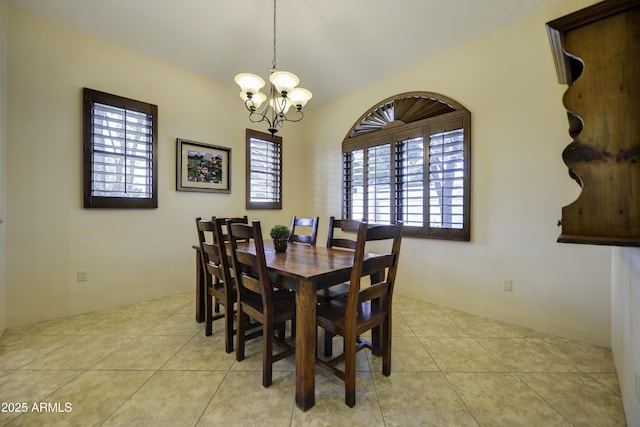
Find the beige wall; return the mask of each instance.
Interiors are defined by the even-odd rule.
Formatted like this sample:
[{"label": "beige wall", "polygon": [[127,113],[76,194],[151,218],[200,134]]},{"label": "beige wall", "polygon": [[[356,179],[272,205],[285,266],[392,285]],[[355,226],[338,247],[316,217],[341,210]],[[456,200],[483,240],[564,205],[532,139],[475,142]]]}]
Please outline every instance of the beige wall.
[{"label": "beige wall", "polygon": [[[0,0],[0,221],[4,221],[6,217],[6,160],[6,110],[7,106],[6,99],[6,95],[7,83],[6,78],[7,60],[7,50],[8,4],[6,0]],[[0,337],[5,330],[7,317],[6,312],[6,263],[5,224],[1,222],[0,227]]]},{"label": "beige wall", "polygon": [[[530,327],[537,330],[608,346],[610,342],[610,248],[555,243],[560,230],[554,225],[561,214],[561,207],[572,202],[580,192],[568,175],[560,153],[571,140],[562,101],[564,87],[558,84],[544,23],[593,2],[572,0],[453,49],[374,84],[314,109],[308,116],[305,130],[308,140],[306,158],[315,158],[313,178],[305,182],[307,210],[324,216],[340,215],[341,142],[356,119],[377,102],[398,93],[421,90],[440,93],[463,103],[472,113],[472,243],[464,243],[404,238],[397,289],[399,293],[485,316]],[[503,279],[513,279],[513,292],[503,292]]]},{"label": "beige wall", "polygon": [[[232,82],[224,84],[56,24],[15,7],[9,7],[8,88],[8,159],[7,238],[8,325],[13,326],[194,290],[194,265],[192,245],[196,240],[194,217],[245,214],[244,184],[245,129],[250,124]],[[159,208],[155,210],[88,210],[82,208],[82,189],[81,92],[83,86],[159,105]],[[224,146],[232,148],[232,195],[175,192],[175,165],[176,137]],[[264,229],[278,222],[288,223],[301,204],[302,194],[299,125],[293,124],[284,130],[284,209],[280,211],[251,211],[248,217],[264,220]],[[89,282],[77,283],[76,271],[88,270]],[[254,125],[255,129],[264,131],[265,127]]]},{"label": "beige wall", "polygon": [[612,258],[613,268],[612,281],[613,285],[612,300],[612,332],[611,345],[620,385],[627,422],[629,426],[640,426],[640,248],[614,248]]}]

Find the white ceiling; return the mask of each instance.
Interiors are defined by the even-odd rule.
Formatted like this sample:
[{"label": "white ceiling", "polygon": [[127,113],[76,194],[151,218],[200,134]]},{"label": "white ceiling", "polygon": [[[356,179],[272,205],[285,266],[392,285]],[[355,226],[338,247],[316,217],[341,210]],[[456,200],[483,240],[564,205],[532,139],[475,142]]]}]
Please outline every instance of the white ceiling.
[{"label": "white ceiling", "polygon": [[[331,99],[406,68],[427,58],[560,1],[552,0],[279,0],[277,6],[277,64],[279,69],[293,72],[300,77],[301,85],[315,93],[310,106]],[[9,0],[13,4],[69,26],[233,85],[233,76],[240,72],[252,72],[267,78],[273,55],[273,4],[271,0]]]}]

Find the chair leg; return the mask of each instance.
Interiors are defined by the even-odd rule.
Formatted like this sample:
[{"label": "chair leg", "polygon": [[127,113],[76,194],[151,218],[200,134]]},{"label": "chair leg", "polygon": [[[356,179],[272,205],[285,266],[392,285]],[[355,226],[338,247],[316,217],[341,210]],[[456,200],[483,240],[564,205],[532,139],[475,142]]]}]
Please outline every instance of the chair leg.
[{"label": "chair leg", "polygon": [[266,321],[263,325],[263,385],[265,388],[270,386],[272,383],[272,366],[273,362],[272,358],[273,346],[273,332],[274,334],[273,326],[270,322]]},{"label": "chair leg", "polygon": [[244,360],[245,356],[245,326],[248,320],[248,316],[243,312],[241,307],[239,305],[237,312],[237,321],[236,344],[236,360],[240,361]]},{"label": "chair leg", "polygon": [[328,357],[332,356],[333,350],[333,340],[334,334],[326,330],[324,332],[324,355]]},{"label": "chair leg", "polygon": [[205,292],[205,336],[212,336],[212,330],[213,316],[212,311],[213,307],[213,297],[209,293],[207,289]]},{"label": "chair leg", "polygon": [[220,312],[220,305],[218,300],[216,298],[215,303],[215,312],[218,313]]},{"label": "chair leg", "polygon": [[354,407],[356,402],[356,345],[355,340],[349,340],[345,337],[344,343],[345,361],[344,359],[345,367],[345,402],[347,406]]},{"label": "chair leg", "polygon": [[391,372],[391,318],[387,317],[382,326],[382,343],[381,341],[382,349],[382,372],[384,376],[389,376]]},{"label": "chair leg", "polygon": [[233,320],[234,314],[233,305],[233,301],[228,298],[225,304],[225,314],[224,318],[225,322],[225,349],[227,353],[231,353],[233,350]]},{"label": "chair leg", "polygon": [[278,327],[278,337],[279,339],[284,341],[286,338],[286,322],[282,322]]}]

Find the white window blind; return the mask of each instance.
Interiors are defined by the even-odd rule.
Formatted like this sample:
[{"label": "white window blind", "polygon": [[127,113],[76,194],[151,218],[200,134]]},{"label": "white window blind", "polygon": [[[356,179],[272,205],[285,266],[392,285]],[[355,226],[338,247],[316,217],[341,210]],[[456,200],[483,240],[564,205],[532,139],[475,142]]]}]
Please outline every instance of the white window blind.
[{"label": "white window blind", "polygon": [[107,197],[147,198],[153,197],[152,184],[154,178],[152,165],[153,157],[152,134],[152,119],[148,114],[99,103],[93,103],[93,132],[92,139],[93,143],[91,185],[92,196]]},{"label": "white window blind", "polygon": [[436,228],[445,228],[462,229],[464,225],[464,175],[465,171],[464,144],[464,135],[463,128],[431,135],[429,145],[429,182],[430,186],[429,201],[429,226]]},{"label": "white window blind", "polygon": [[371,222],[378,223],[389,223],[391,219],[391,144],[387,144],[371,147],[367,151],[368,160],[367,163],[367,180],[368,202],[367,215],[363,215]]},{"label": "white window blind", "polygon": [[359,149],[349,152],[343,153],[344,187],[344,201],[343,205],[344,209],[343,218],[361,218],[365,217],[364,202],[364,149]]},{"label": "white window blind", "polygon": [[281,138],[248,130],[247,156],[247,208],[252,209],[282,209],[282,155]]},{"label": "white window blind", "polygon": [[424,223],[424,145],[423,137],[417,137],[398,142],[396,146],[396,170],[397,192],[396,196],[397,204],[397,218],[403,222],[405,226],[416,227],[422,227]]}]

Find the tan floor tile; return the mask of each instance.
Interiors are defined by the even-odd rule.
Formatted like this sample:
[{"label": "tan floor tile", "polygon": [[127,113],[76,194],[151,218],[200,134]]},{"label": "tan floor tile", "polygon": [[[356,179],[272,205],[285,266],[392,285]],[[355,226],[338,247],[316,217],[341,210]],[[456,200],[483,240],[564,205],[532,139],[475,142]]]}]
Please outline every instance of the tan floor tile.
[{"label": "tan floor tile", "polygon": [[429,353],[440,369],[445,372],[508,372],[507,368],[501,363],[483,347],[477,343],[474,338],[428,338],[420,337],[420,341],[425,345]]},{"label": "tan floor tile", "polygon": [[539,341],[542,346],[554,354],[567,360],[579,370],[583,372],[592,373],[615,373],[615,368],[612,354],[610,349],[561,338],[544,338]]},{"label": "tan floor tile", "polygon": [[408,324],[402,315],[398,315],[394,314],[392,320],[392,337],[409,336],[415,336],[413,331]]},{"label": "tan floor tile", "polygon": [[438,315],[440,316],[445,314],[445,312],[441,306],[411,298],[395,294],[393,298],[393,303],[394,309],[396,309],[403,315],[423,314],[424,315]]},{"label": "tan floor tile", "polygon": [[616,373],[590,373],[589,376],[593,378],[612,392],[613,392],[619,395],[621,394],[619,382],[618,377]]},{"label": "tan floor tile", "polygon": [[45,402],[58,402],[62,408],[67,408],[66,404],[70,405],[70,411],[62,413],[33,412],[22,416],[16,420],[16,425],[32,426],[36,427],[45,426],[76,426],[80,427],[98,425],[117,409],[153,375],[154,371],[87,371],[44,399]]},{"label": "tan floor tile", "polygon": [[224,372],[198,371],[162,371],[157,373],[152,377],[120,408],[105,422],[102,426],[165,426],[169,427],[178,426],[194,426],[203,412],[225,376]]},{"label": "tan floor tile", "polygon": [[542,346],[537,338],[477,338],[476,340],[512,372],[577,372],[576,368],[564,358],[559,357]]},{"label": "tan floor tile", "polygon": [[[50,394],[82,373],[81,371],[61,370],[44,371],[22,370],[17,370],[0,378],[0,402],[27,403],[28,412],[24,415],[29,415],[31,409],[33,404],[45,401]],[[13,412],[0,412],[0,425],[2,425],[22,414]]]},{"label": "tan floor tile", "polygon": [[138,336],[144,333],[165,319],[169,315],[163,314],[150,314],[131,312],[119,314],[112,313],[94,329],[89,332],[90,335],[125,336]]},{"label": "tan floor tile", "polygon": [[131,307],[133,309],[140,313],[151,314],[173,314],[179,311],[183,311],[187,305],[191,304],[193,300],[191,296],[192,295],[182,294],[177,296],[158,299],[142,302]]},{"label": "tan floor tile", "polygon": [[[258,337],[258,338],[247,341],[245,345],[245,359],[241,361],[236,361],[230,370],[243,370],[262,371],[262,360],[263,344],[262,337]],[[295,371],[295,355],[292,355],[273,364],[272,371]],[[274,353],[282,351],[283,348],[274,344]],[[222,347],[222,351],[224,352],[224,347]]]},{"label": "tan floor tile", "polygon": [[556,373],[533,373],[531,374],[518,374],[531,388],[563,415],[574,425],[586,425],[602,427],[609,426],[625,426],[625,420],[620,395],[610,390],[593,378],[586,374]]},{"label": "tan floor tile", "polygon": [[146,335],[186,335],[191,337],[200,333],[204,336],[204,325],[193,322],[193,315],[191,314],[179,313],[181,314],[172,314],[163,319],[143,333]]},{"label": "tan floor tile", "polygon": [[414,333],[415,335],[423,337],[469,337],[470,335],[462,328],[457,324],[453,317],[445,316],[437,316],[425,314],[404,315],[405,320]]},{"label": "tan floor tile", "polygon": [[199,370],[203,371],[208,370],[227,371],[235,363],[235,351],[227,354],[224,350],[224,337],[219,334],[207,337],[203,334],[197,334],[183,347],[163,366],[162,370]]},{"label": "tan floor tile", "polygon": [[274,372],[274,380],[272,385],[267,388],[262,387],[261,378],[261,373],[256,371],[230,371],[225,378],[196,426],[233,426],[237,427],[248,426],[289,426],[295,406],[294,400],[295,380],[293,372]]},{"label": "tan floor tile", "polygon": [[515,375],[508,373],[450,373],[445,375],[476,419],[481,425],[500,426],[514,426],[518,425],[537,426],[570,426],[569,422],[565,419]]},{"label": "tan floor tile", "polygon": [[511,337],[515,338],[524,337],[541,337],[545,335],[531,329],[494,320],[472,315],[464,316],[453,316],[452,319],[471,336],[478,337]]},{"label": "tan floor tile", "polygon": [[85,314],[57,319],[16,328],[15,331],[22,333],[45,335],[83,335],[88,333],[97,327],[108,316],[92,313]]},{"label": "tan floor tile", "polygon": [[389,378],[374,372],[374,380],[384,420],[386,426],[478,426],[477,422],[444,377],[440,372],[392,372]]},{"label": "tan floor tile", "polygon": [[13,335],[0,340],[0,369],[17,369],[61,347],[66,344],[78,339],[78,336],[33,335]]},{"label": "tan floor tile", "polygon": [[[410,371],[418,372],[431,371],[439,371],[438,367],[427,351],[424,346],[417,337],[392,337],[391,372]],[[371,356],[370,360],[372,372],[382,372],[382,357]]]},{"label": "tan floor tile", "polygon": [[119,370],[151,370],[159,369],[183,347],[189,340],[189,336],[142,336],[132,340],[95,365],[92,369]]},{"label": "tan floor tile", "polygon": [[293,412],[292,426],[358,426],[369,427],[384,426],[384,422],[377,398],[376,391],[372,376],[369,372],[358,372],[356,380],[356,404],[352,409],[345,404],[344,381],[323,370],[316,370],[316,378],[315,406],[304,412],[296,408]]},{"label": "tan floor tile", "polygon": [[89,336],[82,336],[70,343],[64,345],[24,366],[25,369],[89,369],[123,345],[129,342],[133,338],[127,337],[99,336]]}]

